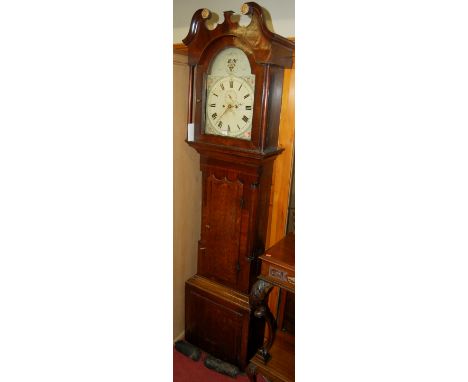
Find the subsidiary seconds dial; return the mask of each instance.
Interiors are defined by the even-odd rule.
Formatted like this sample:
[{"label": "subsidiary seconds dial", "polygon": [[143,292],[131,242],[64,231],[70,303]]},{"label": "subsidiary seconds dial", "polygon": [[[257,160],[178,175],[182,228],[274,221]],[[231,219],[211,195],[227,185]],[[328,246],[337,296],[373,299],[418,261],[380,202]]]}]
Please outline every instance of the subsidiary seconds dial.
[{"label": "subsidiary seconds dial", "polygon": [[251,140],[251,135],[254,95],[253,89],[248,82],[241,78],[232,76],[222,78],[215,83],[208,92],[206,110],[206,132],[213,134]]}]

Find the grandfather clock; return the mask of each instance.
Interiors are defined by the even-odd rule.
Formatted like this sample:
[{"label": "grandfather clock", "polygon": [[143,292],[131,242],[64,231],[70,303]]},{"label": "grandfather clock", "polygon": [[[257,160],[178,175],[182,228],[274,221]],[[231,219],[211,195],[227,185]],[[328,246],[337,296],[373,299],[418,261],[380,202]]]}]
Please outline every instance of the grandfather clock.
[{"label": "grandfather clock", "polygon": [[272,32],[267,28],[261,6],[253,2],[242,4],[241,12],[251,17],[249,26],[238,25],[239,16],[230,11],[224,11],[224,22],[209,30],[205,23],[210,17],[210,10],[200,8],[193,16],[188,35],[183,41],[188,48],[188,61],[190,68],[188,122],[189,131],[187,143],[199,152],[202,177],[202,204],[201,237],[198,243],[198,255],[197,274],[186,282],[185,301],[185,339],[218,358],[244,368],[263,342],[262,320],[254,319],[249,306],[249,292],[259,272],[258,256],[263,253],[267,231],[273,162],[283,150],[277,146],[284,70],[291,67],[294,43]]}]

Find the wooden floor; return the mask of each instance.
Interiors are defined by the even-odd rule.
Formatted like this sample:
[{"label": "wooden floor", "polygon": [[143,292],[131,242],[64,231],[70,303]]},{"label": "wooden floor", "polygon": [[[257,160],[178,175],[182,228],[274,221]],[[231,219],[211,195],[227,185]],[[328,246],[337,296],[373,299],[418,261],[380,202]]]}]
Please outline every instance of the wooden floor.
[{"label": "wooden floor", "polygon": [[269,352],[271,355],[271,359],[265,365],[262,359],[257,354],[250,362],[257,366],[258,371],[257,382],[261,380],[259,376],[263,374],[269,379],[273,381],[289,381],[293,382],[295,379],[295,350],[294,337],[291,336],[278,331],[274,342]]}]

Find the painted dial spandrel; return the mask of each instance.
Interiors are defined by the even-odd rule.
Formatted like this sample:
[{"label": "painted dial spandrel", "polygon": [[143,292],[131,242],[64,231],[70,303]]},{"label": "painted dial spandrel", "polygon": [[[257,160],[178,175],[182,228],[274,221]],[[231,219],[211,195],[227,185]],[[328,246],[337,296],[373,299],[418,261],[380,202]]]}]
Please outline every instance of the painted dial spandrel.
[{"label": "painted dial spandrel", "polygon": [[205,133],[230,137],[247,140],[251,140],[251,135],[254,100],[255,76],[251,74],[250,64],[247,57],[244,52],[237,48],[231,47],[220,52],[213,61],[210,72],[207,78],[206,112],[205,119]]}]

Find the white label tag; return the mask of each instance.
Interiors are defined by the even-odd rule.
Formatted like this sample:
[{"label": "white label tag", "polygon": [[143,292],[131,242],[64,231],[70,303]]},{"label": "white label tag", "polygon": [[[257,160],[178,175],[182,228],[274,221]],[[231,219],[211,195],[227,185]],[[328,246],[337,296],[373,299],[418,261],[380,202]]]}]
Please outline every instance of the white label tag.
[{"label": "white label tag", "polygon": [[194,125],[193,123],[189,123],[187,126],[187,141],[191,142],[194,141]]}]

